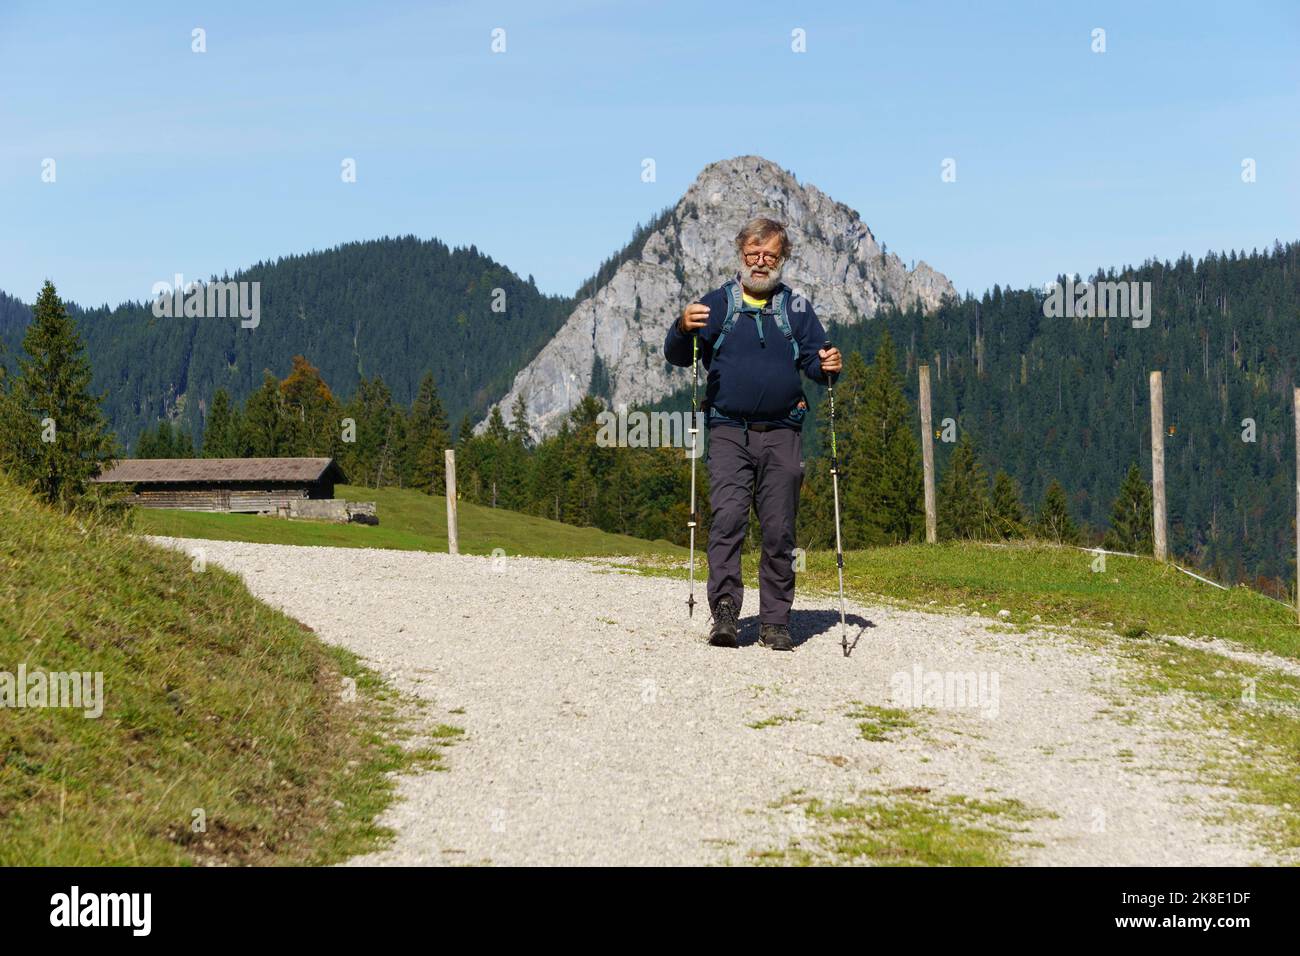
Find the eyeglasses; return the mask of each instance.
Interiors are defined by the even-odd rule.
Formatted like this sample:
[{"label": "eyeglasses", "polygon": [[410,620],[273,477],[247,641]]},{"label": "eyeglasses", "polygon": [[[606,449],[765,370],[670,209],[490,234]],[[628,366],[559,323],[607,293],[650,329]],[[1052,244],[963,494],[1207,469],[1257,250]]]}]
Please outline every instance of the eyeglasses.
[{"label": "eyeglasses", "polygon": [[772,266],[780,262],[782,257],[776,254],[765,252],[743,253],[744,262],[749,265],[755,265],[761,260],[767,265]]}]

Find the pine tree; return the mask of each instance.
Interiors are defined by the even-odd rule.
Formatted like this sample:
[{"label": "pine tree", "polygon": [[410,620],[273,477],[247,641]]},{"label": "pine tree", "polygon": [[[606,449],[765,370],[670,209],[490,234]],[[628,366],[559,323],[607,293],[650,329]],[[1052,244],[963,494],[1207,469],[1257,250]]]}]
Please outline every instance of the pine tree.
[{"label": "pine tree", "polygon": [[1063,488],[1058,480],[1053,479],[1046,489],[1043,501],[1035,520],[1035,533],[1040,538],[1060,544],[1073,544],[1079,541],[1080,533],[1069,513],[1068,501]]},{"label": "pine tree", "polygon": [[343,417],[353,419],[355,426],[355,441],[341,445],[340,465],[353,483],[373,487],[401,484],[401,463],[405,457],[406,421],[401,409],[394,404],[390,390],[379,375],[371,379],[362,379],[356,392],[343,411]]},{"label": "pine tree", "polygon": [[484,442],[481,437],[474,434],[473,423],[468,413],[463,417],[457,429],[456,454],[456,487],[458,499],[480,504],[483,503],[480,469],[481,450]]},{"label": "pine tree", "polygon": [[1139,466],[1135,463],[1130,466],[1112,508],[1109,529],[1104,537],[1103,546],[1108,549],[1141,554],[1152,554],[1154,550],[1152,493],[1149,484],[1143,479]]},{"label": "pine tree", "polygon": [[603,404],[593,396],[584,396],[570,412],[561,431],[560,471],[562,475],[560,520],[582,526],[594,525],[600,508],[598,501],[604,476],[600,472],[600,457],[595,453],[602,450],[596,445],[597,417],[603,409]]},{"label": "pine tree", "polygon": [[569,425],[565,422],[558,431],[541,442],[533,455],[528,494],[530,503],[527,508],[531,513],[554,520],[560,520],[560,509],[564,493],[566,448],[570,438]]},{"label": "pine tree", "polygon": [[612,402],[612,386],[606,365],[598,353],[594,356],[592,370],[587,391],[588,395],[598,398],[606,402]]},{"label": "pine tree", "polygon": [[504,421],[499,405],[494,405],[490,412],[486,429],[479,442],[477,468],[482,490],[483,503],[493,507],[502,506],[501,495],[506,474],[506,461],[510,439],[510,432]]},{"label": "pine tree", "polygon": [[868,544],[902,544],[918,535],[924,527],[923,480],[918,444],[913,431],[914,413],[903,393],[902,383],[896,371],[894,344],[886,329],[876,353],[875,362],[866,384],[859,424],[851,432],[855,444],[854,466],[862,472],[851,488],[863,494],[865,532]]},{"label": "pine tree", "polygon": [[[861,460],[861,442],[855,437],[865,410],[865,397],[870,371],[859,351],[846,353],[843,369],[835,382],[835,395],[842,533],[845,548],[861,548],[867,544],[868,526],[866,503],[868,477]],[[821,446],[826,453],[807,463],[805,477],[806,493],[802,494],[799,512],[799,540],[808,542],[808,547],[834,547],[834,517],[829,455],[830,449],[829,393],[819,406],[817,418]]]},{"label": "pine tree", "polygon": [[510,440],[510,432],[504,421],[499,405],[494,405],[489,415],[486,433],[489,438],[496,442],[505,443]]},{"label": "pine tree", "polygon": [[573,473],[565,490],[564,521],[580,526],[591,526],[597,493],[597,486],[586,455],[578,454],[575,460]]},{"label": "pine tree", "polygon": [[218,389],[214,395],[211,407],[206,415],[202,445],[203,456],[207,458],[235,458],[244,456],[242,416],[238,408],[232,407],[228,393],[223,389]]},{"label": "pine tree", "polygon": [[499,482],[499,506],[521,511],[526,506],[528,487],[528,474],[533,444],[525,400],[521,393],[512,405],[512,418],[509,428],[509,440],[501,452]]},{"label": "pine tree", "polygon": [[991,532],[1004,539],[1023,538],[1027,532],[1021,501],[1021,491],[1017,482],[1003,471],[999,470],[994,478],[990,510]]},{"label": "pine tree", "polygon": [[264,371],[262,385],[248,397],[244,412],[244,442],[248,449],[248,457],[284,457],[292,454],[291,445],[294,435],[285,409],[279,381],[268,371]]},{"label": "pine tree", "polygon": [[447,419],[432,372],[425,372],[410,410],[405,474],[406,484],[430,494],[445,494],[445,452],[451,441]]},{"label": "pine tree", "polygon": [[171,446],[172,444],[172,457],[177,458],[190,459],[196,457],[192,436],[180,423],[176,423],[173,427]]},{"label": "pine tree", "polygon": [[0,464],[15,480],[30,487],[46,501],[71,507],[84,496],[89,482],[117,452],[115,438],[108,430],[97,399],[90,392],[91,370],[80,336],[51,282],[44,283],[22,343],[26,357],[18,360],[19,374],[3,397],[4,408],[0,409]]},{"label": "pine tree", "polygon": [[194,457],[193,443],[189,434],[180,426],[164,420],[159,422],[156,428],[143,433],[137,443],[135,457],[142,459],[174,459]]},{"label": "pine tree", "polygon": [[982,539],[989,537],[989,509],[987,476],[977,457],[973,443],[967,434],[963,433],[952,453],[943,479],[938,490],[938,533],[946,539]]},{"label": "pine tree", "polygon": [[139,459],[160,459],[172,457],[171,450],[171,432],[169,424],[165,422],[159,422],[156,428],[145,430],[136,442],[135,457]]},{"label": "pine tree", "polygon": [[513,404],[512,409],[512,418],[509,430],[511,440],[522,448],[531,448],[533,443],[527,413],[527,406],[523,394],[520,393]]}]

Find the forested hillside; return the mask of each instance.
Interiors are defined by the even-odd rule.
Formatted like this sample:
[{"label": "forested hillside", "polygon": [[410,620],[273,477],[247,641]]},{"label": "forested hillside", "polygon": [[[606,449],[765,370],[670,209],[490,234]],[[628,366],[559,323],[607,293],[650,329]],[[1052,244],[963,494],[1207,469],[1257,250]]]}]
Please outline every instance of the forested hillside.
[{"label": "forested hillside", "polygon": [[[350,243],[334,249],[259,263],[224,279],[261,283],[261,320],[255,328],[241,328],[237,318],[155,318],[148,304],[128,303],[114,308],[85,309],[69,304],[94,365],[94,391],[105,394],[103,410],[123,445],[134,450],[138,436],[164,418],[175,419],[197,442],[204,412],[219,387],[241,402],[262,384],[264,369],[281,378],[289,373],[293,356],[306,356],[342,396],[352,395],[362,378],[382,377],[397,402],[410,404],[426,371],[432,372],[452,420],[484,414],[490,401],[504,392],[517,371],[551,338],[572,309],[571,299],[541,295],[533,284],[471,248],[454,250],[441,242],[408,237]],[[0,293],[0,340],[13,356],[31,313],[23,303]],[[493,311],[494,289],[504,289],[504,311]]]},{"label": "forested hillside", "polygon": [[[683,538],[688,468],[680,450],[642,451],[596,447],[593,438],[599,400],[582,401],[560,433],[534,447],[523,424],[530,408],[508,427],[497,413],[484,434],[471,439],[467,427],[564,320],[572,300],[548,298],[476,252],[411,238],[357,244],[253,267],[237,277],[263,281],[263,319],[257,330],[241,330],[236,319],[155,319],[143,305],[73,313],[81,328],[112,425],[134,449],[140,431],[157,423],[165,393],[193,443],[164,430],[144,442],[151,454],[336,454],[361,483],[411,485],[436,492],[441,483],[440,448],[455,439],[461,453],[461,492],[467,499],[641,537]],[[870,401],[853,404],[854,373],[865,379],[884,331],[892,336],[902,400],[879,393],[875,406],[909,418],[916,434],[917,364],[931,365],[940,496],[958,440],[971,443],[960,468],[990,477],[1003,470],[1020,487],[1001,481],[1003,503],[1018,496],[1028,521],[1059,480],[1067,509],[1086,540],[1100,543],[1130,465],[1150,477],[1148,372],[1163,371],[1171,553],[1226,581],[1240,581],[1283,595],[1294,575],[1294,461],[1291,389],[1300,378],[1300,242],[1264,252],[1217,254],[1100,273],[1091,278],[1151,283],[1150,326],[1136,329],[1128,318],[1051,318],[1044,314],[1044,291],[994,288],[979,298],[951,299],[933,313],[885,308],[873,320],[846,326],[823,314],[837,345],[864,360],[846,365],[840,438],[846,490],[869,499],[875,478],[854,481],[855,444],[872,433]],[[822,431],[815,420],[805,430],[808,484],[801,523],[808,543],[819,547],[826,532]],[[914,467],[888,458],[918,452],[893,439],[868,453],[871,471],[897,467],[897,482],[910,482]],[[14,353],[28,314],[22,303],[0,295],[0,334]],[[914,518],[901,513],[862,533],[863,542],[916,534]],[[195,413],[224,388],[216,428],[202,443]],[[355,441],[342,440],[337,423],[344,414],[358,424]],[[657,409],[688,410],[689,391],[656,404]],[[492,288],[507,289],[508,312],[491,311]],[[815,409],[825,391],[808,383]],[[595,372],[588,393],[603,392]]]},{"label": "forested hillside", "polygon": [[[1189,256],[1103,276],[1151,283],[1154,305],[1150,328],[1134,328],[1128,320],[1046,318],[1041,293],[995,290],[923,317],[916,313],[886,315],[880,323],[837,331],[843,345],[870,352],[881,329],[888,326],[906,359],[908,396],[915,401],[917,361],[932,364],[936,421],[951,416],[970,434],[989,469],[1004,469],[1020,481],[1029,500],[1037,500],[1053,475],[1065,484],[1075,518],[1098,530],[1106,526],[1110,505],[1132,461],[1150,478],[1148,372],[1164,372],[1166,474],[1172,551],[1225,579],[1266,586],[1290,581],[1294,572],[1295,461],[1292,389],[1300,380],[1300,242],[1262,253],[1209,255],[1197,264]],[[941,468],[952,446],[939,443]]]},{"label": "forested hillside", "polygon": [[[1198,262],[1189,257],[1093,276],[1152,283],[1153,311],[1149,328],[1134,328],[1126,318],[1046,318],[1042,290],[994,289],[981,297],[952,301],[932,314],[886,310],[862,325],[830,325],[836,316],[824,315],[836,344],[871,361],[883,331],[888,329],[896,346],[906,395],[916,413],[918,363],[931,365],[935,429],[953,417],[957,435],[968,434],[989,474],[1004,469],[1022,485],[1026,506],[1039,502],[1053,477],[1065,485],[1072,514],[1099,540],[1129,465],[1136,462],[1150,479],[1148,372],[1164,372],[1166,473],[1172,553],[1224,580],[1245,582],[1281,594],[1294,574],[1294,430],[1291,389],[1300,382],[1300,242],[1262,252],[1210,254]],[[805,428],[806,457],[822,454],[818,428]],[[936,462],[942,478],[954,444],[936,440]],[[688,391],[656,407],[689,408]],[[1253,419],[1255,441],[1243,441],[1244,419]]]}]

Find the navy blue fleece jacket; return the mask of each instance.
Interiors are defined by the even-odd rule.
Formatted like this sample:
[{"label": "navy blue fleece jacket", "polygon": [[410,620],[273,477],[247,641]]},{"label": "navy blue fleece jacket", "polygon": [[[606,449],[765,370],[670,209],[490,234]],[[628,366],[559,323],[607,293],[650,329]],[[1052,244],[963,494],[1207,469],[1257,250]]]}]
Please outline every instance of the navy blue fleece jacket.
[{"label": "navy blue fleece jacket", "polygon": [[[709,424],[739,425],[744,422],[770,424],[799,429],[802,415],[791,417],[792,412],[804,397],[799,371],[818,384],[827,382],[818,354],[828,338],[809,301],[792,293],[786,314],[799,349],[797,365],[788,342],[772,314],[762,316],[763,334],[761,342],[753,312],[740,313],[716,358],[712,349],[727,314],[727,293],[720,287],[698,300],[711,309],[707,325],[700,330],[700,357],[707,371],[705,396]],[[679,331],[680,317],[675,317],[664,343],[664,355],[670,364],[681,367],[692,366],[691,336]]]}]

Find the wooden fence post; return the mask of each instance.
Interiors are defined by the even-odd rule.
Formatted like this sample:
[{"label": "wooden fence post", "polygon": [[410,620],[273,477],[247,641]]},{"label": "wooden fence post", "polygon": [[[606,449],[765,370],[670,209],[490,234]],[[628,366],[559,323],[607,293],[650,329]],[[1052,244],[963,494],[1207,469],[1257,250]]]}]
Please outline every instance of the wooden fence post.
[{"label": "wooden fence post", "polygon": [[919,368],[919,395],[924,481],[924,500],[926,527],[926,542],[933,544],[937,541],[935,486],[934,481],[934,459],[929,364],[921,364]]},{"label": "wooden fence post", "polygon": [[456,494],[455,459],[454,449],[446,449],[445,454],[446,476],[447,528],[449,553],[455,555],[459,554]]},{"label": "wooden fence post", "polygon": [[1166,561],[1168,557],[1167,538],[1167,520],[1165,476],[1162,372],[1153,370],[1150,374],[1151,432],[1154,555],[1158,561]]},{"label": "wooden fence post", "polygon": [[1297,572],[1296,585],[1297,619],[1300,623],[1300,387],[1294,389],[1294,401],[1296,444],[1296,483],[1297,501],[1296,520],[1297,524],[1296,539]]}]

